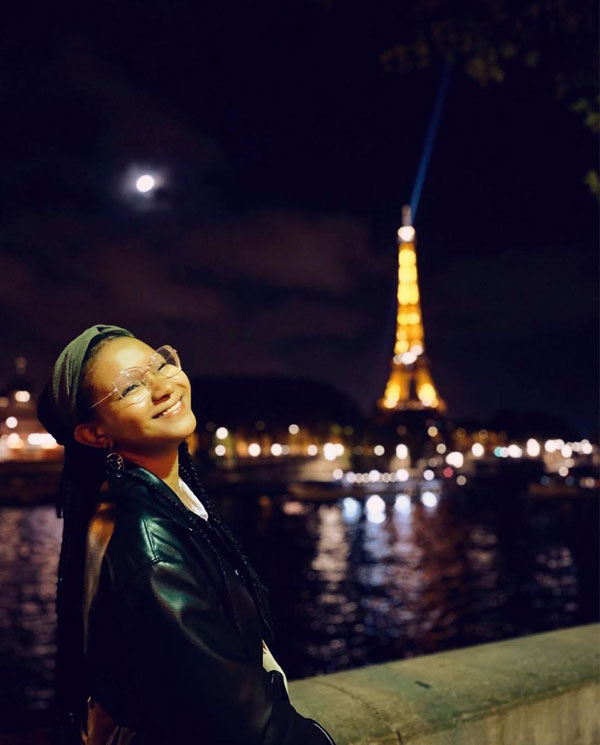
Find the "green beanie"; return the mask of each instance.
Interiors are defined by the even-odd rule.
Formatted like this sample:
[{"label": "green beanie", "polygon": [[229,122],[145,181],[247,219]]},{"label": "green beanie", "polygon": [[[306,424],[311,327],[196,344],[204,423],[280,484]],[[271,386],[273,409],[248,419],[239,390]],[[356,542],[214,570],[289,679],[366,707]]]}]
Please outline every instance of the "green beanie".
[{"label": "green beanie", "polygon": [[79,420],[77,401],[81,383],[81,374],[88,350],[106,336],[134,336],[131,332],[121,327],[103,324],[98,324],[88,328],[74,339],[63,349],[53,366],[50,378],[38,400],[38,418],[47,431],[62,445],[67,445],[73,442],[73,431]]}]

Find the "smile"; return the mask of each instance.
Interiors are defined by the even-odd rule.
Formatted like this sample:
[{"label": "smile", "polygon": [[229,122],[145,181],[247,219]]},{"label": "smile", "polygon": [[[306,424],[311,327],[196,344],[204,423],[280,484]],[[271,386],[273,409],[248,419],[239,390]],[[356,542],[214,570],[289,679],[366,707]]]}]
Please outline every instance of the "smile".
[{"label": "smile", "polygon": [[158,415],[156,417],[166,417],[176,415],[183,407],[182,399],[179,399],[176,403]]}]

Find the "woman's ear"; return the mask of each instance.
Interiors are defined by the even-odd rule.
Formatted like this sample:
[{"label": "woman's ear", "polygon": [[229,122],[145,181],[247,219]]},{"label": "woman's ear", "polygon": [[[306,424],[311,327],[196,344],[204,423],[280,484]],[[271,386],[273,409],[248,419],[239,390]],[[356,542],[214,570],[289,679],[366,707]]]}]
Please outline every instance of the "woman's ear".
[{"label": "woman's ear", "polygon": [[109,442],[107,437],[102,430],[102,427],[96,423],[92,422],[85,422],[77,425],[74,430],[74,439],[81,444],[92,447],[103,448],[111,447],[111,443]]}]

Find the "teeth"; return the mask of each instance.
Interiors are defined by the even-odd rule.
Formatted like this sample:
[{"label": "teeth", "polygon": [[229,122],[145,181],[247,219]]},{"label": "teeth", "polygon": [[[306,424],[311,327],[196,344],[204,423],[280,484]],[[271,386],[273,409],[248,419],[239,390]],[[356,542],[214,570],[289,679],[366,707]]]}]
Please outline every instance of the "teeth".
[{"label": "teeth", "polygon": [[181,400],[178,401],[178,402],[170,407],[166,410],[162,412],[159,416],[163,416],[170,413],[175,411],[179,408],[181,404]]}]

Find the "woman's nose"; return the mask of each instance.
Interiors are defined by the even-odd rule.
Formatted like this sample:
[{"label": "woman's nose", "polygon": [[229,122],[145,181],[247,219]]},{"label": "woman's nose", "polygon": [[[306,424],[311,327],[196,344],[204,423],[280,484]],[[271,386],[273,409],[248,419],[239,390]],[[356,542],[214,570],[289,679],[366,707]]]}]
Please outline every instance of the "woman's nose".
[{"label": "woman's nose", "polygon": [[151,394],[153,400],[158,400],[172,394],[174,387],[172,380],[159,374],[148,372],[146,379],[146,385],[149,387]]}]

